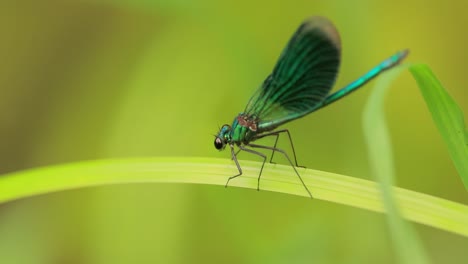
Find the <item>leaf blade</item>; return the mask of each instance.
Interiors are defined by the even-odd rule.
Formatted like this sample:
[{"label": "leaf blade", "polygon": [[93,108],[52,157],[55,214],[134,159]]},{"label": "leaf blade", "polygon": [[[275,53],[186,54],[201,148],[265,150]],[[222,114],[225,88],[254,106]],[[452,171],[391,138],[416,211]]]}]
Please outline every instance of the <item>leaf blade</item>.
[{"label": "leaf blade", "polygon": [[466,190],[468,190],[468,133],[465,127],[463,114],[459,107],[456,103],[444,88],[440,82],[428,66],[423,64],[418,64],[410,66],[410,71],[415,79],[422,94],[433,119],[448,149],[451,158],[457,170]]},{"label": "leaf blade", "polygon": [[[0,176],[0,204],[23,198],[60,191],[86,187],[130,183],[184,183],[218,185],[223,188],[227,177],[231,176],[237,170],[230,159],[201,158],[197,157],[160,157],[156,158],[140,158],[85,161],[39,168],[12,173]],[[468,206],[451,201],[399,188],[392,188],[400,205],[403,217],[412,221],[464,236],[468,238]],[[302,178],[314,194],[314,198],[378,212],[384,211],[375,182],[337,174],[309,169],[300,170]],[[290,166],[265,164],[264,173],[262,180],[262,190],[302,196],[310,198]],[[244,174],[230,184],[230,188],[235,186],[256,190],[258,173],[261,163],[250,161],[241,161]]]}]

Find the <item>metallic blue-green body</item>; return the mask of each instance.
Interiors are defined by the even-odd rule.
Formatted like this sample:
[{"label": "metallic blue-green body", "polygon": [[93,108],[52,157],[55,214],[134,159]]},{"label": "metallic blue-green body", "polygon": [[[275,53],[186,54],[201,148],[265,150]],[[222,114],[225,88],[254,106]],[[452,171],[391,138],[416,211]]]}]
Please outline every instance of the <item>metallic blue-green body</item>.
[{"label": "metallic blue-green body", "polygon": [[251,118],[250,116],[246,116],[244,113],[240,113],[233,121],[230,127],[225,125],[220,131],[217,136],[223,138],[228,142],[236,145],[245,144],[255,139],[259,135],[265,132],[270,131],[287,122],[297,119],[322,108],[350,94],[358,89],[381,73],[397,64],[406,57],[408,50],[397,52],[397,53],[385,60],[362,76],[336,92],[328,96],[320,103],[306,112],[299,113],[288,116],[287,119],[279,120],[274,120],[262,123],[261,120],[252,119],[252,122],[256,122],[259,123],[257,130],[253,131],[247,126],[239,124],[239,117]]},{"label": "metallic blue-green body", "polygon": [[323,103],[319,108],[321,108],[347,95],[356,90],[381,73],[386,70],[391,68],[396,65],[406,57],[408,53],[408,50],[404,50],[398,52],[382,62],[378,65],[373,68],[365,74],[356,80],[334,93],[330,95],[325,99]]},{"label": "metallic blue-green body", "polygon": [[254,137],[258,134],[257,131],[252,131],[248,126],[240,125],[238,120],[240,116],[245,116],[241,112],[233,121],[231,126],[225,125],[221,128],[219,134],[218,132],[217,137],[222,138],[227,142],[237,145],[246,144],[254,139]]}]

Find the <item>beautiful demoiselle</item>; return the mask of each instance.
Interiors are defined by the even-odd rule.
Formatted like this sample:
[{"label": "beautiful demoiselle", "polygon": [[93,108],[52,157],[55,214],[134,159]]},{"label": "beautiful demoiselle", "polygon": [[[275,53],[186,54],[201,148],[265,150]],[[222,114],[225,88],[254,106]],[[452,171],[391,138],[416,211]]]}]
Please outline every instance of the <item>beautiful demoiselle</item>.
[{"label": "beautiful demoiselle", "polygon": [[[229,144],[232,157],[237,167],[239,173],[229,178],[226,183],[226,188],[230,180],[242,175],[242,170],[237,159],[237,154],[234,149],[235,145],[241,150],[263,157],[263,162],[258,176],[257,189],[259,191],[260,179],[266,159],[266,155],[253,149],[263,149],[272,150],[271,163],[275,151],[282,153],[290,163],[311,198],[311,193],[294,166],[298,166],[295,152],[290,133],[287,129],[275,130],[279,126],[313,112],[351,93],[384,71],[393,67],[406,57],[408,50],[398,52],[378,65],[356,80],[334,93],[329,94],[337,75],[340,62],[341,45],[339,35],[333,24],[327,18],[315,16],[305,20],[299,27],[281,54],[272,72],[250,99],[244,111],[237,116],[231,125],[226,124],[221,127],[215,139],[214,144],[216,149],[222,150]],[[285,151],[276,147],[279,135],[283,133],[287,134],[289,139],[295,163],[294,165]],[[274,145],[269,146],[254,144],[252,142],[269,136],[276,137]]]}]

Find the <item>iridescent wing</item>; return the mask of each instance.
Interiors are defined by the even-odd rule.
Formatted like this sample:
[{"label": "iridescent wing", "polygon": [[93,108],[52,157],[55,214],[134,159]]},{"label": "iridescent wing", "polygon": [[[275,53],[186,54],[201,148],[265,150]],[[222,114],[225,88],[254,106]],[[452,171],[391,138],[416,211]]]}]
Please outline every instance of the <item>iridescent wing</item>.
[{"label": "iridescent wing", "polygon": [[297,30],[283,51],[274,69],[250,100],[244,112],[248,116],[256,118],[260,131],[270,130],[280,125],[303,116],[319,108],[321,104],[329,93],[336,79],[340,62],[340,40],[338,32],[330,21],[322,17],[311,17],[303,22]]}]

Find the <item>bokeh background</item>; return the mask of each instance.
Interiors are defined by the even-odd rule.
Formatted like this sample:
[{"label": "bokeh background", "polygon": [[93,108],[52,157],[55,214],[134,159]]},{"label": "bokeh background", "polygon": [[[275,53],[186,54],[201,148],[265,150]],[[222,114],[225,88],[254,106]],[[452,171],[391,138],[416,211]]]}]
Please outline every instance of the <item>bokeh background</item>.
[{"label": "bokeh background", "polygon": [[[336,89],[356,78],[396,51],[405,48],[412,49],[407,61],[428,63],[464,112],[468,113],[466,64],[468,60],[467,7],[465,1],[347,1],[337,0],[281,1],[151,0],[45,1],[4,1],[0,6],[0,173],[73,161],[114,157],[165,156],[204,156],[229,158],[229,152],[217,152],[213,146],[213,135],[220,125],[231,122],[272,68],[287,40],[305,17],[316,14],[330,17],[341,33],[343,48],[342,64]],[[322,201],[274,193],[216,186],[169,184],[137,184],[89,188],[57,193],[11,202],[0,206],[0,263],[374,263],[394,263],[396,259],[383,215]],[[468,198],[414,81],[407,72],[394,83],[387,100],[387,114],[394,148],[398,186],[467,204]],[[357,93],[325,109],[287,125],[295,141],[299,163],[311,168],[371,179],[361,123],[362,109],[372,88],[372,83]],[[466,263],[468,239],[431,228],[414,224],[424,246],[433,263]],[[242,153],[241,159],[257,159]],[[279,143],[287,148],[286,140]]]}]

